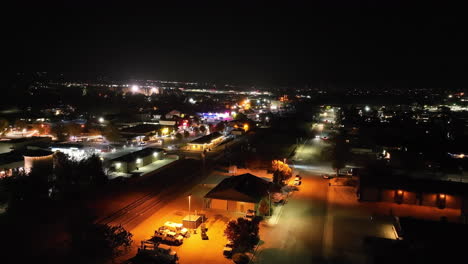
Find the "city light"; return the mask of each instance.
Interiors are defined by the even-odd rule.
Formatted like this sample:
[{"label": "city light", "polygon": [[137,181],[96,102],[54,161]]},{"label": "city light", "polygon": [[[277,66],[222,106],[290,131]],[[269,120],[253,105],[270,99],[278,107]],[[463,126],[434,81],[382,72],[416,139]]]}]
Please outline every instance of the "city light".
[{"label": "city light", "polygon": [[105,121],[103,117],[101,117],[98,119],[99,123],[103,123]]},{"label": "city light", "polygon": [[141,158],[137,158],[136,161],[137,164],[139,164],[143,161],[142,160]]},{"label": "city light", "polygon": [[169,133],[169,129],[167,128],[163,128],[162,130],[162,134],[165,135]]},{"label": "city light", "polygon": [[139,86],[137,85],[132,85],[131,90],[134,94],[135,93],[139,91]]}]

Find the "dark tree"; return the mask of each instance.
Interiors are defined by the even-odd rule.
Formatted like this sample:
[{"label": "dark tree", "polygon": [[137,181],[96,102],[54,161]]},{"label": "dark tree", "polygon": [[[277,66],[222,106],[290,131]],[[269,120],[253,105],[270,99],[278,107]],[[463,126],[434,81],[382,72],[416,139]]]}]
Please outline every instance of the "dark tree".
[{"label": "dark tree", "polygon": [[248,256],[245,254],[241,253],[237,253],[232,256],[232,258],[233,262],[237,264],[248,264],[250,260]]},{"label": "dark tree", "polygon": [[121,226],[111,226],[102,224],[84,223],[80,223],[73,226],[70,233],[71,237],[70,245],[71,249],[71,255],[77,263],[101,263],[104,261],[113,260],[127,253],[132,243],[132,234],[126,230]]},{"label": "dark tree", "polygon": [[259,209],[260,214],[265,215],[270,215],[270,209],[269,202],[268,200],[262,199],[259,206],[258,211]]},{"label": "dark tree", "polygon": [[16,119],[14,124],[15,128],[19,129],[23,129],[27,127],[27,123],[24,121],[20,119]]},{"label": "dark tree", "polygon": [[243,218],[238,218],[237,220],[233,220],[228,223],[226,228],[224,232],[225,236],[231,241],[233,242],[235,251],[238,252],[246,252],[252,250],[259,241],[259,235],[258,237],[259,229],[259,220],[256,218],[250,221]]},{"label": "dark tree", "polygon": [[235,120],[247,120],[247,116],[245,114],[241,113],[237,113],[235,117]]},{"label": "dark tree", "polygon": [[15,211],[22,211],[36,208],[35,206],[48,199],[48,193],[49,185],[48,180],[50,176],[50,171],[40,167],[33,169],[28,175],[22,172],[18,172],[11,176],[1,180],[0,183],[4,192],[8,200],[8,211],[12,212]]},{"label": "dark tree", "polygon": [[339,175],[339,170],[345,167],[347,161],[348,161],[350,153],[349,145],[350,144],[346,143],[345,137],[343,133],[339,133],[333,140],[333,144],[331,150],[331,156],[332,166],[336,173],[337,178]]},{"label": "dark tree", "polygon": [[59,141],[63,141],[67,139],[67,132],[64,125],[60,123],[53,125],[51,129],[52,134],[56,136]]},{"label": "dark tree", "polygon": [[202,125],[199,127],[199,129],[201,133],[205,133],[207,131],[206,126]]},{"label": "dark tree", "polygon": [[86,189],[90,186],[99,186],[103,184],[107,181],[107,176],[105,175],[102,162],[99,156],[93,155],[88,158],[79,161],[71,159],[66,155],[59,152],[54,155],[54,163],[55,165],[54,172],[55,194],[60,194],[60,196],[66,195],[73,197],[76,192],[78,192],[84,188]]},{"label": "dark tree", "polygon": [[219,131],[220,132],[224,131],[224,130],[226,126],[225,122],[219,122],[215,127],[215,131]]},{"label": "dark tree", "polygon": [[64,129],[67,135],[70,136],[79,136],[82,131],[83,130],[79,124],[73,123],[69,123],[64,126]]},{"label": "dark tree", "polygon": [[107,124],[102,131],[102,134],[108,141],[113,142],[119,141],[121,138],[119,131],[114,125],[110,124]]},{"label": "dark tree", "polygon": [[9,123],[8,120],[1,118],[0,121],[0,135],[3,135],[8,128],[9,127]]}]

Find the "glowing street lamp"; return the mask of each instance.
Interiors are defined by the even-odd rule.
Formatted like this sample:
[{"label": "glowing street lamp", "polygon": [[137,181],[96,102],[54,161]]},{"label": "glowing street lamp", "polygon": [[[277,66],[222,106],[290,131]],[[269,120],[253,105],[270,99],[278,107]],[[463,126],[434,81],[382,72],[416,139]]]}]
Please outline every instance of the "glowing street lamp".
[{"label": "glowing street lamp", "polygon": [[135,93],[139,91],[139,86],[137,85],[132,85],[131,90],[134,94]]},{"label": "glowing street lamp", "polygon": [[191,221],[190,217],[191,219],[191,194],[188,195],[189,209],[189,223]]},{"label": "glowing street lamp", "polygon": [[104,118],[102,117],[101,117],[98,119],[99,123],[103,123],[104,122]]}]

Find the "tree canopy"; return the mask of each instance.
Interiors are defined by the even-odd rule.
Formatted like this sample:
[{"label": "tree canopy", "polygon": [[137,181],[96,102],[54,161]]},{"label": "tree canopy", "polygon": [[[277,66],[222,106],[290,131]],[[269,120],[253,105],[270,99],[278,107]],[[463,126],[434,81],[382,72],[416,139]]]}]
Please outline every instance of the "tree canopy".
[{"label": "tree canopy", "polygon": [[236,220],[232,220],[228,223],[224,233],[229,240],[233,242],[235,252],[246,252],[252,250],[259,241],[259,222],[258,218],[254,218],[254,219],[250,221],[244,218],[239,218]]},{"label": "tree canopy", "polygon": [[283,185],[285,181],[291,178],[292,176],[292,170],[289,166],[289,165],[279,160],[273,160],[272,163],[272,170],[274,171],[273,178],[273,183]]},{"label": "tree canopy", "polygon": [[71,240],[70,245],[71,255],[77,263],[101,263],[104,261],[113,260],[127,253],[133,241],[132,240],[133,235],[121,226],[112,226],[104,224],[84,223],[80,223],[73,225],[70,231]]}]

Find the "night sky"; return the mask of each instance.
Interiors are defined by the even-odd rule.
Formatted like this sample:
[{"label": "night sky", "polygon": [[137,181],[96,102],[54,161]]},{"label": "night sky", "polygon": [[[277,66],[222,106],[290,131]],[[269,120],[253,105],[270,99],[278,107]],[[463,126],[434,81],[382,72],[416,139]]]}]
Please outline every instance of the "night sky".
[{"label": "night sky", "polygon": [[106,75],[118,78],[137,78],[221,81],[258,84],[296,84],[320,81],[352,82],[412,80],[424,82],[435,82],[466,83],[468,38],[466,28],[467,16],[463,14],[464,8],[435,5],[431,6],[426,2],[407,6],[405,1],[316,1],[311,5],[308,1],[277,5],[271,2],[233,1],[231,5],[224,1],[205,2],[201,1],[175,1],[178,5],[159,4],[153,0],[151,6],[134,0],[121,5],[111,1],[70,1],[66,4],[41,1],[30,5],[25,2],[2,8],[4,12],[2,19],[5,57],[3,61],[11,71],[37,71],[60,72],[79,77]]}]

